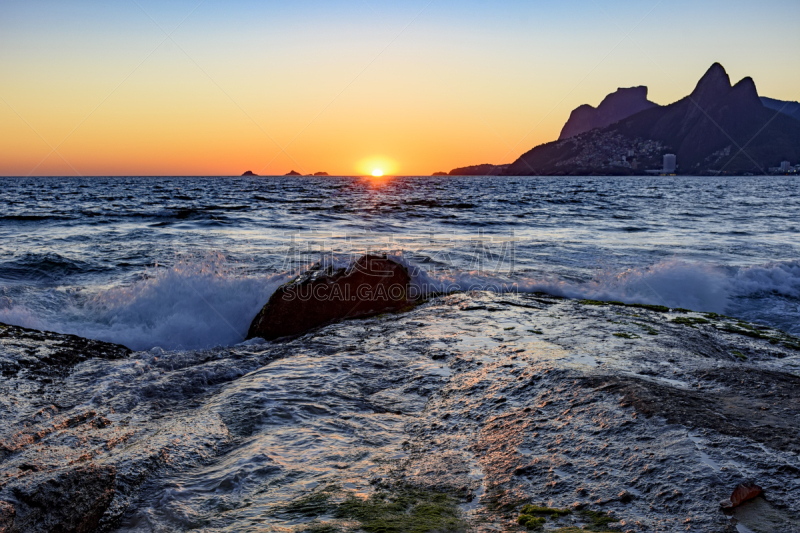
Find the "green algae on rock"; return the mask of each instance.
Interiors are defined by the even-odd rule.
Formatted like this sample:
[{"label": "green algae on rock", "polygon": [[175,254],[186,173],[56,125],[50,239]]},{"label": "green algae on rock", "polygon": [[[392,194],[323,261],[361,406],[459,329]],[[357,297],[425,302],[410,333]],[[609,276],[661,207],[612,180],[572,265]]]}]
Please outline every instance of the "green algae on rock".
[{"label": "green algae on rock", "polygon": [[619,519],[611,516],[607,513],[589,510],[583,510],[579,512],[582,516],[590,521],[590,525],[584,527],[584,531],[606,531],[605,525],[606,526],[613,523],[619,522]]},{"label": "green algae on rock", "polygon": [[378,492],[365,499],[351,495],[334,510],[334,516],[358,521],[362,530],[368,533],[424,533],[436,531],[445,532],[455,532],[466,531],[467,525],[460,516],[459,501],[448,494],[412,489],[404,489],[397,492]]},{"label": "green algae on rock", "polygon": [[540,515],[545,516],[563,516],[571,514],[573,510],[567,509],[562,509],[540,506],[536,506],[528,504],[524,506],[521,510],[521,514],[526,514],[540,516]]},{"label": "green algae on rock", "polygon": [[655,336],[659,334],[658,330],[649,325],[640,323],[634,322],[634,324],[644,329],[647,334],[653,336]]},{"label": "green algae on rock", "polygon": [[538,529],[542,529],[546,521],[546,517],[556,520],[563,516],[569,515],[573,512],[569,509],[562,509],[530,505],[524,506],[520,511],[520,515],[517,521],[520,525],[533,530]]},{"label": "green algae on rock", "polygon": [[517,523],[531,530],[538,530],[543,529],[546,519],[542,517],[536,517],[529,515],[523,514],[518,517]]},{"label": "green algae on rock", "polygon": [[669,322],[677,324],[685,325],[694,328],[698,324],[708,324],[711,322],[707,319],[696,317],[676,317]]},{"label": "green algae on rock", "polygon": [[648,310],[661,313],[676,312],[682,313],[691,312],[681,308],[671,308],[666,306],[660,305],[633,303],[628,303],[617,301],[605,301],[585,299],[576,301],[581,305],[602,306],[612,305],[632,308],[636,308]]},{"label": "green algae on rock", "polygon": [[[424,533],[433,531],[448,532],[457,532],[466,531],[467,523],[463,520],[459,507],[460,501],[452,495],[406,487],[375,492],[367,497],[361,497],[350,493],[346,493],[336,486],[329,486],[274,509],[275,515],[286,514],[318,519],[328,517],[349,522],[357,521],[359,529],[368,533]],[[316,520],[304,526],[304,531],[324,532],[341,530],[337,524]]]},{"label": "green algae on rock", "polygon": [[309,517],[318,517],[330,513],[334,507],[331,500],[340,489],[335,486],[329,486],[301,497],[282,506],[278,507],[278,512]]},{"label": "green algae on rock", "polygon": [[747,358],[742,352],[737,350],[732,350],[734,351],[730,352],[741,360],[746,362]]}]

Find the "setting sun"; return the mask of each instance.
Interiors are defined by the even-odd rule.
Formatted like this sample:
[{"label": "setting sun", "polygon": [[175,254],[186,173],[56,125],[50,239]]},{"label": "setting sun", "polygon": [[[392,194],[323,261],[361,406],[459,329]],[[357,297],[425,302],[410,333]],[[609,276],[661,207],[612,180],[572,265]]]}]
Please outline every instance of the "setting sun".
[{"label": "setting sun", "polygon": [[400,169],[394,158],[381,155],[376,155],[359,160],[354,167],[358,174],[357,175],[374,177],[397,176]]}]

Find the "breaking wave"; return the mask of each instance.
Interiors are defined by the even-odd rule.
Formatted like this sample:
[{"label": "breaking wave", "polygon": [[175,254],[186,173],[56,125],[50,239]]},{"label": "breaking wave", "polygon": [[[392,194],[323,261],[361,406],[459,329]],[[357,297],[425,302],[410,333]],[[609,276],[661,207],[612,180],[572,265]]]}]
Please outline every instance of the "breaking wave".
[{"label": "breaking wave", "polygon": [[[138,351],[158,347],[170,350],[184,350],[233,345],[242,342],[252,319],[273,293],[291,275],[251,276],[227,263],[220,253],[199,260],[181,262],[172,267],[149,269],[137,282],[84,295],[80,292],[47,299],[47,306],[40,301],[33,307],[4,298],[0,302],[0,322],[67,333],[122,344]],[[584,282],[561,279],[554,276],[524,276],[505,277],[473,272],[426,272],[399,255],[393,257],[413,269],[413,285],[422,293],[444,293],[475,290],[541,292],[564,297],[652,304],[710,312],[729,313],[739,299],[747,299],[751,309],[753,300],[800,299],[800,261],[777,262],[739,268],[681,261],[666,261],[647,267],[600,273],[594,279]]]},{"label": "breaking wave", "polygon": [[111,288],[86,296],[77,293],[56,308],[33,310],[30,306],[7,303],[0,311],[0,321],[28,327],[80,335],[84,337],[122,344],[136,350],[150,349],[155,346],[170,350],[203,348],[236,344],[244,339],[251,320],[278,286],[286,281],[287,275],[260,277],[243,275],[225,261],[223,255],[212,255],[199,261],[179,263],[168,269],[161,268],[151,269],[138,281],[129,286]]},{"label": "breaking wave", "polygon": [[563,297],[661,305],[702,311],[723,313],[732,305],[735,299],[779,296],[785,298],[800,299],[800,261],[773,262],[763,265],[744,267],[731,267],[672,260],[645,267],[613,272],[602,272],[590,281],[582,282],[560,279],[554,276],[530,277],[499,277],[473,272],[464,272],[440,274],[420,272],[415,276],[415,283],[424,290],[431,292],[451,292],[457,290],[480,290],[542,292]]}]

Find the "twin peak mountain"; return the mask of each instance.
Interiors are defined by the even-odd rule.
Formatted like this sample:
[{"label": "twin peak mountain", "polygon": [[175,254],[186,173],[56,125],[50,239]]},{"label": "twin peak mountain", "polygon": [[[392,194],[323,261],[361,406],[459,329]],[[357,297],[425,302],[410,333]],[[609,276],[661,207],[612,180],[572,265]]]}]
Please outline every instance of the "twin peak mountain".
[{"label": "twin peak mountain", "polygon": [[562,131],[559,140],[538,146],[498,172],[507,175],[617,175],[640,174],[645,170],[660,168],[664,153],[676,154],[680,174],[763,174],[783,161],[800,162],[800,104],[759,97],[754,81],[748,77],[733,85],[725,69],[718,62],[708,70],[690,95],[670,105],[660,106],[648,100],[648,87],[625,88],[608,95],[597,108],[585,104],[574,110]]}]

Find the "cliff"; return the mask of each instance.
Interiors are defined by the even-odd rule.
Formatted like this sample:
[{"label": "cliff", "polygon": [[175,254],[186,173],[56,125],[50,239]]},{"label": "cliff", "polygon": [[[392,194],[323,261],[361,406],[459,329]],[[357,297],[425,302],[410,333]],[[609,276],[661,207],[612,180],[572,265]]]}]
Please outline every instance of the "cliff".
[{"label": "cliff", "polygon": [[562,130],[559,139],[567,139],[598,128],[604,128],[644,110],[649,109],[658,105],[647,100],[648,88],[644,86],[629,88],[621,88],[606,97],[596,109],[590,105],[583,105],[575,109]]},{"label": "cliff", "polygon": [[660,157],[667,153],[677,154],[680,174],[759,174],[785,160],[800,161],[800,122],[765,107],[759,97],[754,81],[748,76],[733,86],[725,69],[715,63],[704,75],[690,95],[670,105],[646,109],[607,127],[539,146],[520,157],[505,173],[512,175],[636,174],[646,169],[660,168]]}]

